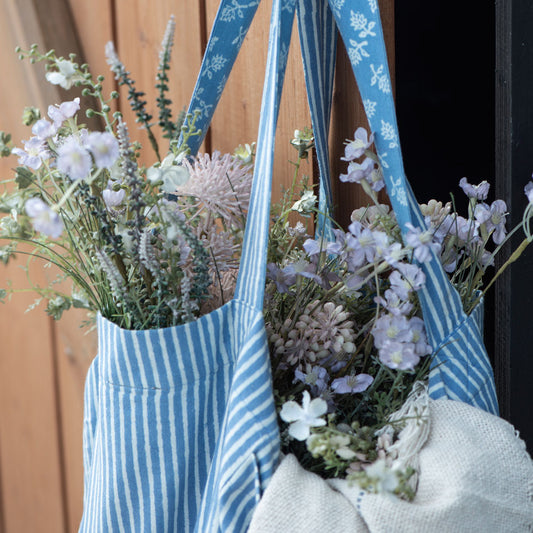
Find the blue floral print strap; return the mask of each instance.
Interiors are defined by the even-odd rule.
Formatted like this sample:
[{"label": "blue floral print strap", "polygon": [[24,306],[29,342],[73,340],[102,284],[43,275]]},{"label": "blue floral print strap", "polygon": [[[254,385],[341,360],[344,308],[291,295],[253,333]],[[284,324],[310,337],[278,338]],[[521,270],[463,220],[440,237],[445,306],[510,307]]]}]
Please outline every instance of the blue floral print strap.
[{"label": "blue floral print strap", "polygon": [[[370,126],[375,135],[375,142],[389,196],[398,221],[403,233],[407,232],[406,223],[425,230],[423,218],[404,171],[385,45],[377,0],[328,0],[347,50],[358,84]],[[465,402],[496,414],[498,410],[492,369],[483,342],[478,321],[474,315],[467,317],[462,307],[460,297],[449,281],[436,254],[433,250],[431,260],[420,265],[426,275],[426,285],[419,293],[428,336],[435,350],[430,377],[430,393],[434,399],[444,397]]]},{"label": "blue floral print strap", "polygon": [[219,7],[202,62],[200,71],[189,107],[188,112],[192,113],[199,112],[195,126],[201,130],[201,135],[191,137],[188,142],[192,154],[196,154],[204,138],[234,63],[261,0],[222,0]]}]

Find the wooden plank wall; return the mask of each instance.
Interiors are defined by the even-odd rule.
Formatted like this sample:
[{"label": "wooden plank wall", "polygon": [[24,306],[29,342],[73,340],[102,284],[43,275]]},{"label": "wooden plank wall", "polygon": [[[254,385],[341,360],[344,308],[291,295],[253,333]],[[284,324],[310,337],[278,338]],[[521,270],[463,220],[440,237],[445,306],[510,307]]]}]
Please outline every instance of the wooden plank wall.
[{"label": "wooden plank wall", "polygon": [[[52,533],[76,531],[82,511],[82,429],[84,376],[96,351],[96,335],[83,333],[78,327],[83,315],[71,311],[57,324],[47,318],[41,308],[25,314],[26,307],[34,300],[30,293],[17,295],[8,305],[0,306],[0,533]],[[45,49],[54,48],[63,55],[76,50],[96,74],[108,72],[103,52],[105,41],[114,40],[121,58],[151,102],[155,102],[154,79],[160,41],[170,14],[175,14],[177,24],[171,81],[175,112],[185,107],[190,97],[200,63],[206,32],[211,26],[218,4],[218,0],[160,0],[156,2],[141,0],[0,0],[2,11],[0,18],[0,70],[0,130],[11,131],[17,144],[32,134],[19,123],[25,105],[37,105],[44,113],[48,105],[72,98],[43,82],[41,69],[18,60],[13,50],[16,45],[27,47],[36,41]],[[254,142],[258,123],[271,1],[263,0],[229,81],[212,126],[209,146],[222,151],[232,151],[239,143]],[[295,155],[289,144],[294,129],[310,125],[297,39],[295,37],[291,51],[277,137],[277,155],[274,178],[274,197],[278,197],[282,186],[289,186],[291,173],[288,160]],[[342,143],[364,120],[356,89],[351,79],[345,57],[341,54],[335,94],[332,157],[335,161],[342,150]],[[358,201],[357,193],[336,188],[340,215],[345,221]],[[381,5],[389,48],[393,52],[393,0],[382,0]],[[6,268],[0,267],[0,288],[10,279],[19,287],[28,286],[18,265]],[[125,100],[121,99],[117,105],[125,114],[133,137],[145,142],[144,132],[135,130],[134,121]],[[16,164],[14,159],[0,161],[0,178],[5,179]],[[112,77],[107,75],[106,88],[114,88]],[[35,271],[40,280],[46,280],[46,271]]]}]

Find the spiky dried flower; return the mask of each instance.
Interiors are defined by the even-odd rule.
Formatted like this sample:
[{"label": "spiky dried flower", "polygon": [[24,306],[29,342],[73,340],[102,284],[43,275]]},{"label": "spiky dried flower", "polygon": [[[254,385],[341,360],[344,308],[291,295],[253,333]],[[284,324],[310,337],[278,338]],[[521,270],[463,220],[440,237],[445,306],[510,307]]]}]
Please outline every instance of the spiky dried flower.
[{"label": "spiky dried flower", "polygon": [[244,165],[236,158],[229,154],[222,154],[216,151],[211,155],[205,154],[197,156],[192,163],[187,161],[184,162],[189,171],[190,178],[185,184],[177,188],[176,194],[191,199],[186,208],[195,208],[198,217],[203,213],[210,213],[215,217],[221,218],[226,223],[234,227],[244,228],[244,216],[249,205],[252,177],[250,165]]}]

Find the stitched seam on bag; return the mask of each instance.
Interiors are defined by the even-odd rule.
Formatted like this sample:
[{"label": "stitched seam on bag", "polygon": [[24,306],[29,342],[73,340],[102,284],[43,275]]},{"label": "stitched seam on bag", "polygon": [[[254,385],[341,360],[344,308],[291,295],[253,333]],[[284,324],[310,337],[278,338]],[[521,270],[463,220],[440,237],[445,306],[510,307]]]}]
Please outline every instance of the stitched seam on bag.
[{"label": "stitched seam on bag", "polygon": [[100,379],[99,382],[113,387],[131,390],[146,391],[163,391],[170,392],[181,388],[184,383],[190,384],[197,383],[204,380],[205,377],[218,374],[220,370],[225,368],[234,364],[234,362],[229,362],[225,364],[221,364],[214,368],[208,373],[198,378],[183,381],[173,386],[167,386],[163,387],[151,386],[146,387],[135,385],[116,383],[107,379]]}]

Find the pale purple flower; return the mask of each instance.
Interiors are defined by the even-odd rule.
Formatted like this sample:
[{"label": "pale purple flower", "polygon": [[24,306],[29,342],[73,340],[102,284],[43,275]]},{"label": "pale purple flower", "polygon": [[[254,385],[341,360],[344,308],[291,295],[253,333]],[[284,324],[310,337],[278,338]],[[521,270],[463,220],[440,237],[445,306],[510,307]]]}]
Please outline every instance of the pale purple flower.
[{"label": "pale purple flower", "polygon": [[390,289],[387,289],[384,294],[384,297],[379,296],[374,299],[376,303],[383,306],[387,311],[393,315],[402,315],[407,316],[412,310],[413,306],[414,305],[407,300],[404,300],[399,297],[397,293]]},{"label": "pale purple flower", "polygon": [[34,197],[26,201],[25,206],[26,213],[30,216],[34,229],[53,238],[58,238],[61,234],[64,228],[62,220],[56,212],[47,204],[42,199]]},{"label": "pale purple flower", "polygon": [[[365,256],[361,249],[357,238],[350,232],[345,233],[343,230],[333,230],[336,237],[336,242],[341,252],[341,259],[346,262],[347,267],[350,272],[356,271],[359,267],[363,265],[365,260]],[[360,229],[362,229],[360,222],[354,222],[354,224],[358,224]]]},{"label": "pale purple flower", "polygon": [[[455,235],[464,243],[473,243],[479,241],[479,232],[480,222],[472,219],[467,219],[461,216],[451,216],[445,218],[445,223],[449,228],[449,234]],[[478,204],[476,208],[483,204]]]},{"label": "pale purple flower", "polygon": [[123,189],[114,190],[110,183],[107,188],[102,191],[102,195],[105,203],[108,208],[113,208],[121,205],[124,200],[127,192]]},{"label": "pale purple flower", "polygon": [[366,178],[370,185],[372,190],[378,192],[385,187],[385,183],[381,167],[377,166],[371,172],[369,177]]},{"label": "pale purple flower", "polygon": [[326,254],[338,255],[340,251],[340,245],[336,242],[331,242],[326,240],[322,238],[316,239],[308,239],[304,242],[303,247],[306,252],[309,256],[315,255],[324,252],[328,253]]},{"label": "pale purple flower", "polygon": [[293,265],[288,265],[282,269],[274,263],[269,263],[267,266],[267,278],[275,282],[278,292],[283,293],[289,292],[289,288],[296,282],[296,273],[295,269]]},{"label": "pale purple flower", "polygon": [[425,284],[425,275],[419,267],[415,265],[407,263],[398,263],[397,269],[393,271],[389,277],[389,280],[392,290],[397,293],[400,298],[405,300],[408,299],[410,292],[414,290],[417,291]]},{"label": "pale purple flower", "polygon": [[413,344],[409,343],[393,341],[386,341],[380,349],[379,347],[379,358],[381,362],[391,369],[404,370],[413,370],[419,362],[420,358],[415,352]]},{"label": "pale purple flower", "polygon": [[345,149],[345,156],[340,158],[341,160],[348,161],[352,161],[362,156],[367,149],[371,146],[374,141],[374,137],[373,132],[369,138],[367,130],[364,127],[358,127],[354,134],[354,140],[347,142]]},{"label": "pale purple flower", "polygon": [[49,153],[43,140],[37,137],[33,137],[26,141],[21,141],[24,145],[24,150],[19,148],[13,148],[12,153],[19,157],[18,161],[21,165],[25,165],[34,170],[38,170],[41,166],[43,161],[49,158]]},{"label": "pale purple flower", "polygon": [[380,349],[388,342],[392,341],[399,342],[411,342],[412,334],[409,328],[409,319],[402,315],[384,314],[377,318],[374,324],[372,331],[375,346]]},{"label": "pale purple flower", "polygon": [[308,364],[305,372],[300,369],[296,369],[294,382],[300,381],[309,386],[312,394],[316,397],[321,395],[326,389],[329,381],[329,375],[327,371],[324,367],[316,365],[312,366]]},{"label": "pale purple flower", "polygon": [[375,166],[375,162],[370,158],[366,157],[361,164],[354,161],[351,161],[348,166],[347,174],[341,174],[339,177],[340,181],[345,182],[351,182],[360,183],[364,179],[370,182],[371,180],[370,178]]},{"label": "pale purple flower", "polygon": [[292,264],[295,274],[310,279],[312,279],[319,284],[321,283],[321,279],[319,275],[316,274],[316,264],[309,262],[302,258]]},{"label": "pale purple flower", "polygon": [[375,256],[379,258],[385,258],[389,256],[391,250],[390,245],[390,241],[388,236],[385,232],[374,230],[373,233],[374,248],[375,252]]},{"label": "pale purple flower", "polygon": [[398,266],[405,255],[405,250],[400,242],[393,242],[389,247],[381,252],[385,261],[391,266],[395,268]]},{"label": "pale purple flower", "polygon": [[85,145],[93,156],[97,168],[110,168],[117,160],[119,156],[119,144],[115,136],[108,132],[92,132],[88,134]]},{"label": "pale purple flower", "polygon": [[351,394],[365,392],[375,379],[371,376],[363,373],[356,375],[349,375],[338,378],[333,381],[331,386],[332,390],[338,394]]},{"label": "pale purple flower", "polygon": [[375,259],[376,249],[374,236],[374,232],[368,228],[364,228],[359,222],[352,222],[348,228],[349,232],[356,238],[356,241],[350,241],[354,251],[359,251],[363,254],[365,262],[372,263]]},{"label": "pale purple flower", "polygon": [[319,267],[319,259],[317,254],[310,256],[310,261],[303,271],[298,271],[297,274],[312,279],[324,289],[329,290],[333,284],[340,282],[341,278],[333,271],[325,266],[321,265]]},{"label": "pale purple flower", "polygon": [[80,108],[80,98],[78,97],[72,101],[64,102],[59,105],[50,105],[48,108],[48,115],[53,122],[56,128],[60,127],[64,121],[74,116]]},{"label": "pale purple flower", "polygon": [[83,179],[88,176],[92,165],[92,160],[89,152],[82,146],[74,136],[69,136],[58,149],[58,153],[57,166],[60,171],[67,175],[73,180]]},{"label": "pale purple flower", "polygon": [[415,354],[419,356],[423,356],[431,354],[433,350],[431,346],[427,341],[427,339],[424,321],[419,317],[416,316],[409,319],[409,329],[411,333],[411,337],[410,341],[413,345]]},{"label": "pale purple flower", "polygon": [[486,180],[477,185],[473,185],[469,183],[465,177],[460,180],[459,184],[462,189],[467,196],[474,199],[483,201],[487,198],[490,186],[490,185]]},{"label": "pale purple flower", "polygon": [[45,119],[40,119],[33,125],[32,129],[32,133],[38,138],[42,140],[45,140],[53,136],[57,133],[57,129],[54,124],[49,121]]},{"label": "pale purple flower", "polygon": [[300,441],[304,441],[310,436],[310,427],[320,427],[326,425],[325,419],[320,417],[326,414],[328,407],[326,401],[320,398],[311,399],[308,391],[304,391],[301,406],[295,401],[289,401],[284,403],[280,412],[280,416],[285,422],[290,423],[289,428],[289,435]]},{"label": "pale purple flower", "polygon": [[477,204],[473,215],[480,224],[485,224],[486,229],[490,234],[492,231],[492,237],[495,244],[499,245],[504,241],[506,233],[505,223],[506,223],[507,208],[506,203],[502,200],[497,200],[492,203],[490,207],[485,204]]},{"label": "pale purple flower", "polygon": [[434,242],[432,232],[428,230],[423,231],[419,228],[415,228],[411,223],[406,223],[405,226],[409,229],[405,237],[406,244],[412,247],[414,252],[414,257],[421,263],[431,260],[431,253],[439,254],[441,246],[438,242]]}]

